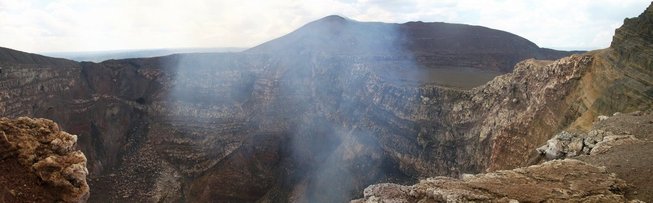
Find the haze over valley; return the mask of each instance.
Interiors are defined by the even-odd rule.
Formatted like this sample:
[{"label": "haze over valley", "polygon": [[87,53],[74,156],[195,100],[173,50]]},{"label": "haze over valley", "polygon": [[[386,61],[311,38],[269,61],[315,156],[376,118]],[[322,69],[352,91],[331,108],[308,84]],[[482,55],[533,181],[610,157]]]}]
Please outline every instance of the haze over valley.
[{"label": "haze over valley", "polygon": [[[32,22],[34,16],[47,15],[42,11],[53,11],[51,20],[22,26],[0,20],[0,25],[17,28],[16,33],[25,32],[30,25],[46,31],[17,36],[0,27],[0,130],[0,180],[7,185],[0,192],[0,199],[5,202],[446,202],[502,202],[589,201],[604,202],[653,201],[653,180],[650,174],[653,125],[653,6],[650,2],[578,2],[573,26],[552,15],[525,26],[543,35],[530,35],[551,45],[589,48],[553,50],[520,35],[489,26],[415,19],[394,22],[414,16],[427,18],[437,16],[454,21],[487,22],[473,16],[497,16],[498,8],[477,9],[481,3],[462,1],[430,3],[419,1],[397,2],[337,1],[323,11],[306,2],[262,3],[250,11],[224,0],[234,11],[213,8],[226,12],[297,11],[295,19],[282,14],[259,20],[289,31],[280,35],[251,28],[224,32],[224,28],[259,25],[224,16],[209,24],[207,11],[216,2],[163,2],[147,16],[137,12],[144,5],[119,1],[99,9],[95,3],[22,3],[25,14],[19,16],[10,1],[1,1],[0,16]],[[541,3],[487,1],[489,5],[504,6],[505,14],[532,19],[542,13],[558,11],[559,7],[519,11]],[[90,31],[64,32],[58,29],[87,25],[84,19],[66,21],[68,15],[87,12],[68,10],[74,7],[96,12],[104,25]],[[103,18],[107,12],[120,8],[136,17]],[[353,16],[326,14],[297,26],[304,20],[333,9]],[[161,15],[162,27],[152,17],[178,7],[178,14]],[[525,28],[506,18],[505,26],[524,33]],[[162,48],[158,47],[249,47],[245,48]],[[110,37],[104,42],[86,33]],[[42,44],[25,43],[25,35]],[[581,32],[594,40],[587,41],[576,35]],[[609,5],[615,13],[604,13]],[[604,33],[611,33],[604,43]],[[580,18],[595,17],[596,21]]]}]

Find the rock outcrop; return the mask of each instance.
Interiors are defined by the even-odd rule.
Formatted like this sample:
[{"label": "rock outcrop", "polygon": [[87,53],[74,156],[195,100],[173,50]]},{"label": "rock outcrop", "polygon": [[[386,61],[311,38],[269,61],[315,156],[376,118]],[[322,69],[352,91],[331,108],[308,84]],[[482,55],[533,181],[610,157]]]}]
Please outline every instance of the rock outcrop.
[{"label": "rock outcrop", "polygon": [[[455,121],[465,121],[476,124],[467,132],[465,137],[479,136],[483,139],[489,138],[492,146],[479,154],[489,154],[488,160],[479,155],[477,161],[485,164],[487,171],[513,168],[533,163],[533,153],[537,157],[544,156],[550,159],[574,157],[602,165],[607,165],[621,177],[638,184],[644,195],[653,188],[646,184],[651,160],[642,156],[648,148],[649,142],[640,137],[650,137],[650,131],[646,131],[646,119],[632,119],[630,124],[621,123],[629,130],[607,130],[601,127],[592,127],[593,121],[598,121],[598,126],[605,125],[611,117],[603,116],[615,113],[615,117],[622,117],[629,114],[620,115],[616,112],[632,112],[638,110],[650,110],[653,106],[653,82],[653,65],[650,60],[653,49],[650,33],[653,11],[653,3],[642,15],[633,19],[627,19],[622,27],[617,30],[612,45],[608,49],[590,52],[581,56],[573,56],[553,62],[530,60],[519,63],[513,73],[498,77],[484,86],[471,91],[470,99],[459,101],[453,108]],[[426,186],[421,193],[416,191],[421,183],[411,187],[394,185],[387,190],[383,190],[389,185],[370,186],[366,191],[366,201],[389,200],[391,203],[396,196],[399,201],[416,201],[420,198],[441,198],[436,201],[459,197],[472,198],[476,195],[497,195],[495,201],[510,201],[510,199],[501,199],[505,193],[496,193],[482,189],[478,190],[478,186],[471,184],[465,189],[456,191],[446,188],[451,182],[462,184],[466,182],[461,180],[446,180]],[[528,168],[538,168],[551,163],[572,164],[567,161],[555,161]],[[447,192],[448,196],[436,196],[434,191]],[[516,176],[508,181],[519,181],[525,178]],[[567,131],[558,134],[549,140],[550,136],[562,130]],[[505,171],[490,173],[489,178]],[[537,150],[538,143],[546,144]],[[643,199],[649,201],[649,196],[642,196]],[[383,196],[384,191],[392,195]],[[432,195],[426,197],[415,194]],[[624,201],[622,197],[614,201]],[[588,195],[582,192],[579,197]],[[637,129],[638,133],[631,133]],[[514,171],[526,170],[522,168]]]},{"label": "rock outcrop", "polygon": [[[488,170],[509,169],[527,165],[529,158],[533,156],[531,150],[545,143],[553,135],[563,130],[588,133],[593,123],[602,115],[611,115],[617,112],[631,112],[653,108],[653,68],[650,59],[650,54],[653,48],[649,30],[638,30],[647,28],[644,24],[653,24],[648,17],[653,11],[653,6],[649,6],[640,17],[626,20],[623,26],[616,31],[614,41],[610,48],[589,52],[580,57],[563,58],[551,64],[544,61],[526,61],[517,65],[514,73],[498,77],[474,95],[492,113],[484,115],[478,131],[482,137],[491,137],[492,147],[487,165]],[[480,91],[490,91],[495,90],[500,98],[491,99],[492,95],[483,95]],[[461,115],[475,115],[471,112],[479,112],[478,108],[471,108],[462,105],[462,109],[474,109]],[[631,44],[638,44],[636,49],[623,48],[635,46]]]},{"label": "rock outcrop", "polygon": [[[0,168],[11,171],[21,167],[13,165],[12,161],[16,160],[25,171],[15,172],[26,175],[9,179],[2,192],[4,201],[21,201],[55,202],[59,201],[70,202],[86,202],[89,196],[89,187],[85,179],[88,174],[86,167],[86,158],[82,152],[74,148],[78,137],[60,130],[58,125],[51,120],[43,119],[32,119],[25,117],[15,119],[0,118],[0,135],[1,155],[3,163]],[[3,179],[14,175],[2,173]],[[25,188],[15,184],[24,183]],[[37,176],[37,180],[31,176]],[[26,187],[28,183],[31,187]]]},{"label": "rock outcrop", "polygon": [[[546,144],[536,149],[537,153],[549,160],[586,155],[594,155],[604,153],[614,146],[629,144],[641,143],[646,142],[636,137],[647,137],[649,136],[644,136],[653,132],[652,130],[641,129],[645,124],[635,127],[642,131],[636,136],[630,132],[635,129],[621,130],[616,130],[604,127],[600,124],[616,122],[617,126],[630,127],[635,123],[631,120],[618,122],[615,121],[609,116],[602,115],[597,117],[597,120],[590,131],[586,133],[580,132],[571,132],[563,131],[548,140]],[[628,114],[615,113],[614,116],[625,117],[623,116],[647,117],[649,113],[644,113],[640,111],[636,111]],[[646,122],[644,119],[642,122]]]},{"label": "rock outcrop", "polygon": [[414,202],[555,202],[627,202],[628,200],[624,195],[629,188],[625,182],[602,168],[572,159],[550,161],[542,164],[511,170],[504,170],[491,173],[474,175],[464,175],[460,180],[448,177],[441,177],[429,178],[411,186],[405,186],[388,183],[373,185],[365,189],[364,198],[351,202],[366,202],[370,203],[383,202],[403,203]]},{"label": "rock outcrop", "polygon": [[616,113],[594,123],[590,132],[597,131],[607,134],[620,135],[613,138],[619,138],[624,137],[627,139],[612,139],[606,136],[600,144],[596,144],[590,155],[583,155],[572,158],[577,159],[599,166],[605,166],[608,172],[616,174],[618,178],[622,179],[633,186],[632,192],[626,194],[627,197],[639,199],[648,202],[653,201],[653,177],[650,175],[653,171],[650,166],[653,165],[653,158],[649,155],[653,153],[653,112],[641,112],[638,111],[629,113]]},{"label": "rock outcrop", "polygon": [[351,202],[468,202],[472,201],[491,202],[559,202],[640,202],[639,200],[651,201],[653,188],[650,166],[653,162],[650,156],[653,134],[653,112],[637,112],[625,114],[617,113],[612,116],[603,116],[595,122],[590,133],[572,133],[564,131],[556,135],[536,151],[546,158],[554,160],[527,167],[475,175],[463,174],[460,178],[440,177],[428,178],[412,186],[384,183],[370,186],[364,190],[364,198]]},{"label": "rock outcrop", "polygon": [[602,153],[617,145],[630,144],[644,142],[634,136],[629,134],[619,135],[615,135],[614,133],[601,130],[593,130],[586,134],[582,133],[577,134],[564,131],[558,134],[553,138],[547,141],[547,144],[536,149],[539,154],[550,160],[553,159],[558,159],[568,157],[573,157],[581,155],[593,155]]}]

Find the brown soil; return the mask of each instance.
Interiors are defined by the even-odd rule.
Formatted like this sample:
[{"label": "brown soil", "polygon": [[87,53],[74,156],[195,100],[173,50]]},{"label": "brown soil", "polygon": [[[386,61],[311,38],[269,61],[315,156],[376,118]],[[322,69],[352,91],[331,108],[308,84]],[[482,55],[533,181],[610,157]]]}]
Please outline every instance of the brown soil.
[{"label": "brown soil", "polygon": [[34,174],[28,171],[29,169],[21,165],[16,157],[11,157],[0,160],[0,203],[29,202],[56,202],[56,198],[51,192],[53,189],[49,187]]},{"label": "brown soil", "polygon": [[606,153],[588,156],[582,156],[575,158],[598,166],[605,166],[609,172],[615,173],[619,177],[635,187],[633,192],[627,193],[626,197],[642,200],[648,202],[653,202],[653,120],[653,114],[649,114],[640,116],[626,115],[620,115],[614,116],[607,120],[598,122],[594,127],[600,129],[611,131],[615,133],[633,134],[639,139],[646,141],[645,143],[632,144],[616,146]]},{"label": "brown soil", "polygon": [[617,177],[622,179],[634,186],[634,192],[627,193],[625,197],[642,200],[648,202],[653,202],[653,146],[652,142],[644,143],[628,145],[623,145],[615,147],[610,151],[604,154],[578,157],[577,159],[599,166],[605,166],[608,172],[617,174]]}]

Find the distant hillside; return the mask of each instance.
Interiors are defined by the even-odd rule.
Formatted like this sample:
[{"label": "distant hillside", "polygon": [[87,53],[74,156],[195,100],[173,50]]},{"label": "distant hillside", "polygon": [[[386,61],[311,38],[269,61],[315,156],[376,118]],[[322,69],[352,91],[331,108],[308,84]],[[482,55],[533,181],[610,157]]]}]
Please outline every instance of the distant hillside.
[{"label": "distant hillside", "polygon": [[477,26],[436,22],[427,23],[423,22],[411,22],[400,24],[373,22],[361,22],[338,16],[332,15],[310,23],[293,32],[245,51],[249,53],[308,54],[380,56],[400,58],[413,57],[422,65],[428,68],[445,68],[454,67],[473,68],[504,72],[510,72],[515,64],[522,60],[530,58],[553,60],[578,52],[570,52],[541,48],[529,40],[508,32]]},{"label": "distant hillside", "polygon": [[124,50],[108,51],[86,52],[60,52],[40,53],[47,56],[69,59],[77,61],[82,61],[101,62],[106,60],[115,59],[140,58],[144,58],[162,56],[181,53],[209,53],[232,52],[239,52],[246,49],[245,48],[229,47],[223,48],[188,48],[166,49],[157,49],[135,50]]},{"label": "distant hillside", "polygon": [[77,64],[73,61],[63,59],[52,58],[36,54],[28,53],[20,51],[7,48],[0,47],[0,64],[29,64],[52,65],[61,65],[59,66],[67,65],[69,66]]}]

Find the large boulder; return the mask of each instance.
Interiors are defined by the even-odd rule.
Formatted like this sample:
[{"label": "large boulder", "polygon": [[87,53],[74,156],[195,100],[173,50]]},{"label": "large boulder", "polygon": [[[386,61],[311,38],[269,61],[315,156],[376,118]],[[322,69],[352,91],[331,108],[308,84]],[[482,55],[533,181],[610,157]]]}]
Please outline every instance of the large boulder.
[{"label": "large boulder", "polygon": [[[36,194],[29,194],[32,196],[47,196],[52,198],[51,201],[76,202],[85,202],[89,196],[89,187],[86,181],[86,177],[88,173],[86,166],[86,156],[80,151],[75,149],[75,145],[77,140],[77,136],[60,130],[57,124],[50,120],[44,119],[33,119],[25,117],[16,119],[0,118],[0,152],[2,159],[15,159],[29,171],[27,179],[32,175],[36,175],[46,185],[40,186],[45,188],[44,193]],[[9,191],[12,195],[24,193],[13,188]],[[27,201],[18,197],[17,201]],[[6,176],[12,174],[0,174],[0,176]],[[19,182],[24,180],[13,180]],[[31,190],[35,188],[25,188]]]}]

